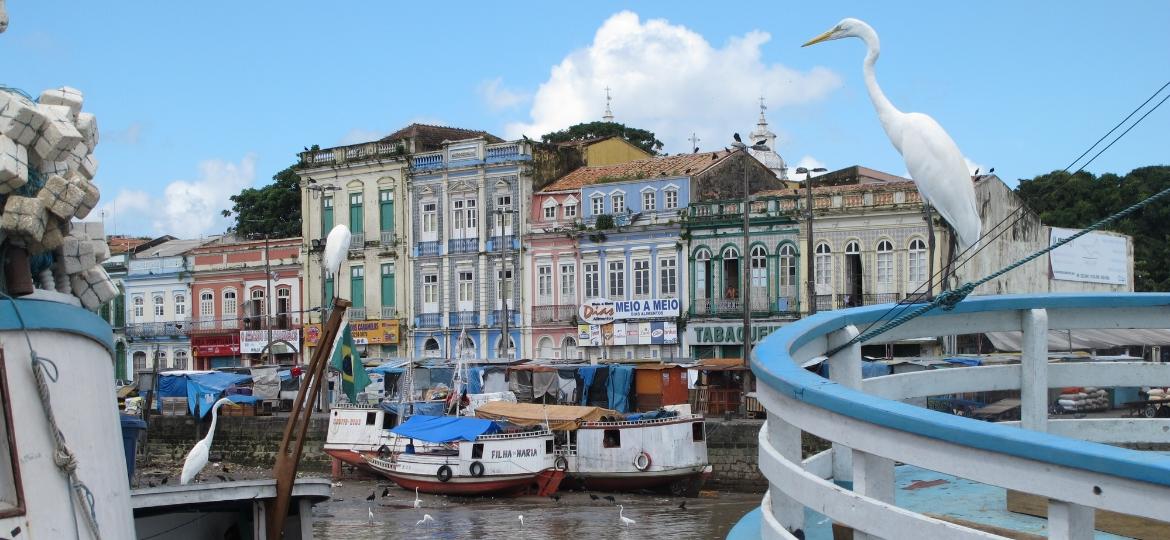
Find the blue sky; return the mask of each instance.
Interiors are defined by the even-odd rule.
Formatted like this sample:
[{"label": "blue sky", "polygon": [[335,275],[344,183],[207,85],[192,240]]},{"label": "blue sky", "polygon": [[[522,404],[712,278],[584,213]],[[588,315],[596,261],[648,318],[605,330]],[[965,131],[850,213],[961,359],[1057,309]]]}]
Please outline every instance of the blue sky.
[{"label": "blue sky", "polygon": [[[616,120],[656,131],[670,153],[688,151],[687,137],[696,132],[703,150],[726,146],[734,130],[745,134],[754,128],[760,94],[767,98],[770,128],[780,135],[778,150],[791,165],[822,165],[831,169],[858,164],[902,175],[906,169],[879,126],[861,81],[862,42],[844,39],[801,50],[800,44],[849,15],[868,21],[882,37],[878,82],[897,107],[934,115],[972,161],[1012,182],[1063,167],[1170,77],[1170,3],[1138,0],[1118,9],[1101,2],[757,2],[729,8],[705,3],[525,2],[406,4],[382,2],[86,2],[9,0],[10,28],[0,36],[0,82],[31,93],[66,84],[82,90],[101,127],[98,178],[108,233],[191,236],[221,232],[227,224],[217,214],[242,187],[264,185],[306,145],[326,147],[374,139],[416,120],[486,130],[509,138],[524,132],[534,138],[548,130],[601,117],[606,85],[613,89]],[[1088,168],[1094,172],[1125,172],[1140,166],[1165,163],[1170,106],[1159,109]]]}]

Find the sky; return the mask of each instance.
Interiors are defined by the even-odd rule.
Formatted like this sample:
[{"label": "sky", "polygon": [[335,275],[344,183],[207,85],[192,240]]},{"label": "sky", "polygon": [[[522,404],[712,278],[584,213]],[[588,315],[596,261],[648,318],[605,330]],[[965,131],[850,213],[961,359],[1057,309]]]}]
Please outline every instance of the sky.
[{"label": "sky", "polygon": [[[905,176],[906,167],[887,139],[867,97],[861,72],[865,46],[855,38],[799,47],[846,16],[867,20],[882,38],[877,80],[897,108],[930,114],[951,134],[973,167],[992,168],[1008,183],[1062,169],[1170,78],[1170,2],[1138,0],[1117,8],[1103,2],[862,2],[858,1],[715,3],[683,2],[551,2],[435,3],[256,1],[209,0],[200,2],[8,0],[10,27],[0,38],[0,83],[34,93],[66,85],[85,92],[85,110],[96,113],[102,136],[96,151],[102,204],[92,215],[104,220],[107,233],[193,237],[222,233],[229,224],[220,214],[242,188],[264,186],[306,146],[328,147],[372,141],[416,121],[484,130],[505,138],[531,137],[602,117],[608,86],[616,121],[656,132],[668,153],[688,152],[693,132],[702,151],[726,147],[733,134],[753,131],[763,96],[778,151],[790,165],[836,169],[856,164]],[[1170,105],[1157,110],[1086,169],[1094,173],[1124,173],[1141,166],[1167,164]]]}]

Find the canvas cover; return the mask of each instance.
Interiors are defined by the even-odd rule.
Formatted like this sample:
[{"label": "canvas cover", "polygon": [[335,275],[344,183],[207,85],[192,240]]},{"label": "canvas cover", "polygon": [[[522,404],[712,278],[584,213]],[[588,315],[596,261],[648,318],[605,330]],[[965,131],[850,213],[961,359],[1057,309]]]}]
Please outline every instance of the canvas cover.
[{"label": "canvas cover", "polygon": [[477,418],[421,415],[413,415],[402,424],[390,431],[399,435],[427,442],[442,443],[457,441],[472,441],[479,436],[499,431],[499,426],[493,421]]},{"label": "canvas cover", "polygon": [[275,366],[267,367],[255,367],[251,368],[251,373],[253,380],[252,395],[260,399],[277,399],[281,388],[281,383],[280,376],[278,372],[279,368]]},{"label": "canvas cover", "polygon": [[512,403],[501,401],[492,401],[479,406],[474,413],[480,418],[495,420],[505,420],[516,425],[543,425],[547,422],[550,428],[554,430],[575,430],[580,422],[600,420],[602,416],[619,414],[615,411],[599,407],[560,405],[544,405],[528,403]]}]

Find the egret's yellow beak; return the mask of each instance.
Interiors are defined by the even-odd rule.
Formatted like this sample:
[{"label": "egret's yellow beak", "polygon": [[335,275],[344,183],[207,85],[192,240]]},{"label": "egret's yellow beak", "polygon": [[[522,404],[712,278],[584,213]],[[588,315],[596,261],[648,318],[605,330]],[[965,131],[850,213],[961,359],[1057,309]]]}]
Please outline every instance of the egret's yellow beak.
[{"label": "egret's yellow beak", "polygon": [[821,34],[810,40],[802,45],[802,47],[810,46],[829,39],[832,34],[832,29]]}]

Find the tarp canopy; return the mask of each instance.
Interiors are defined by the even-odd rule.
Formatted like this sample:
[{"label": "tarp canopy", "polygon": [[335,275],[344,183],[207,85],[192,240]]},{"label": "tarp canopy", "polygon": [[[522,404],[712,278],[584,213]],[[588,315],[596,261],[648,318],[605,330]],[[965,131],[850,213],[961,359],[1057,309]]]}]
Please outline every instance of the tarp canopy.
[{"label": "tarp canopy", "polygon": [[253,404],[263,400],[261,398],[253,395],[234,394],[227,396],[233,403],[240,404]]},{"label": "tarp canopy", "polygon": [[[187,376],[187,395],[190,414],[201,418],[209,413],[212,406],[218,398],[228,387],[251,380],[251,376],[220,372],[212,372],[203,374],[192,374]],[[198,405],[198,414],[195,413]]]},{"label": "tarp canopy", "polygon": [[633,380],[633,366],[617,365],[610,365],[608,371],[608,378],[606,387],[609,406],[619,412],[624,413],[629,411],[629,396]]},{"label": "tarp canopy", "polygon": [[475,413],[477,417],[494,420],[506,420],[514,424],[523,425],[542,425],[547,421],[550,429],[557,430],[576,430],[579,422],[592,421],[598,421],[602,416],[619,414],[615,411],[598,407],[584,406],[554,405],[545,405],[526,403],[512,403],[501,401],[492,401],[476,407]]},{"label": "tarp canopy", "polygon": [[407,421],[390,431],[398,435],[433,443],[442,443],[462,440],[471,441],[481,435],[498,432],[500,427],[493,421],[475,418],[420,415],[413,415]]},{"label": "tarp canopy", "polygon": [[384,410],[391,413],[401,415],[400,408],[410,412],[412,409],[415,414],[438,416],[443,415],[446,405],[446,401],[441,400],[437,401],[416,401],[412,403],[401,404],[396,401],[383,401],[379,406]]},{"label": "tarp canopy", "polygon": [[278,367],[275,366],[251,367],[251,375],[253,379],[253,388],[252,395],[262,399],[278,399],[281,388],[281,381]]}]

